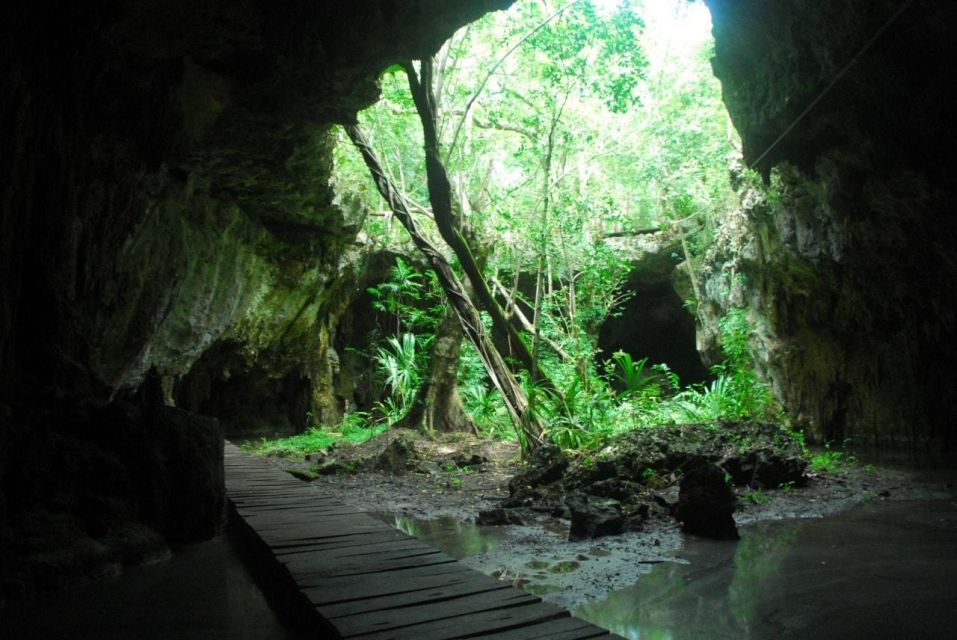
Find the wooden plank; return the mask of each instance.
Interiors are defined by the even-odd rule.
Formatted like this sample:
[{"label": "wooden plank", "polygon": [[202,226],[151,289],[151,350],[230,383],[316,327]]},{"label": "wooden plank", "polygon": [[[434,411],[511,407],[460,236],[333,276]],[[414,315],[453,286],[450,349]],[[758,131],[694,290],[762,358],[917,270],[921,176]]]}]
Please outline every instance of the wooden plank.
[{"label": "wooden plank", "polygon": [[417,552],[432,552],[433,548],[420,541],[399,538],[373,542],[364,545],[342,546],[331,547],[307,543],[296,546],[283,547],[274,549],[275,556],[282,558],[304,554],[313,554],[320,555],[325,558],[345,558],[387,554],[409,554]]},{"label": "wooden plank", "polygon": [[488,635],[491,640],[581,640],[600,637],[607,638],[611,635],[606,630],[574,617],[565,617],[537,623]]},{"label": "wooden plank", "polygon": [[454,567],[453,571],[413,577],[402,581],[386,580],[380,575],[370,577],[364,576],[362,582],[353,582],[340,585],[335,583],[339,580],[355,580],[356,576],[336,577],[322,580],[318,586],[302,588],[302,592],[310,602],[322,608],[338,605],[351,605],[338,609],[329,609],[332,615],[340,611],[342,615],[361,610],[375,610],[374,603],[381,602],[387,607],[391,601],[398,601],[407,594],[414,598],[416,593],[443,588],[455,589],[462,585],[471,587],[474,583],[470,574],[453,565],[442,565],[446,567]]},{"label": "wooden plank", "polygon": [[443,576],[445,584],[435,585],[430,588],[412,590],[383,596],[371,596],[360,599],[319,606],[319,610],[324,617],[331,620],[339,617],[414,605],[445,600],[456,597],[503,589],[510,590],[511,586],[507,582],[493,581],[491,584],[476,580],[471,575],[461,576],[450,574]]},{"label": "wooden plank", "polygon": [[487,637],[503,640],[575,640],[607,636],[607,632],[578,619],[570,618],[568,612],[466,567],[440,551],[350,507],[322,488],[299,481],[263,460],[253,458],[227,444],[224,460],[227,494],[234,514],[243,520],[250,535],[258,537],[264,555],[288,581],[291,596],[312,604],[318,623],[333,625],[343,637],[358,637],[369,640],[389,638],[441,639]]},{"label": "wooden plank", "polygon": [[410,567],[380,574],[326,577],[316,576],[314,580],[303,580],[300,585],[304,594],[314,603],[332,603],[409,591],[441,584],[446,580],[454,580],[475,578],[477,573],[456,562],[443,564]]},{"label": "wooden plank", "polygon": [[285,543],[277,544],[271,547],[274,553],[278,554],[300,550],[314,550],[318,551],[329,550],[342,550],[360,548],[364,546],[405,539],[400,532],[392,531],[372,531],[345,536],[328,536],[319,538],[299,539]]},{"label": "wooden plank", "polygon": [[[540,602],[530,604],[463,615],[370,633],[362,631],[361,636],[366,640],[413,640],[452,640],[457,638],[490,636],[496,632],[527,626],[557,618],[569,616],[568,612],[555,606]],[[350,635],[342,634],[345,639]]]},{"label": "wooden plank", "polygon": [[379,574],[405,568],[454,563],[457,561],[440,552],[436,552],[432,554],[383,560],[377,563],[373,561],[345,561],[334,563],[325,563],[312,559],[303,559],[299,561],[287,561],[283,562],[290,574],[296,579],[311,582],[326,577],[356,575]]},{"label": "wooden plank", "polygon": [[322,525],[314,525],[302,527],[295,527],[281,528],[269,531],[259,531],[255,524],[249,523],[260,534],[260,538],[271,547],[282,546],[304,541],[341,537],[343,535],[356,535],[376,532],[374,528],[369,526],[338,526],[335,530],[327,529]]},{"label": "wooden plank", "polygon": [[344,637],[394,629],[466,615],[495,610],[504,610],[520,605],[540,603],[540,599],[516,589],[508,588],[495,589],[463,594],[455,597],[419,601],[412,606],[404,606],[374,611],[362,612],[333,618],[327,614],[323,607],[319,608],[320,613],[332,622]]},{"label": "wooden plank", "polygon": [[278,545],[274,548],[281,550],[285,548],[307,546],[320,550],[325,549],[342,549],[377,544],[389,541],[407,540],[408,536],[394,529],[387,528],[380,530],[374,530],[362,534],[331,536],[317,539],[310,541],[293,543],[285,547]]}]

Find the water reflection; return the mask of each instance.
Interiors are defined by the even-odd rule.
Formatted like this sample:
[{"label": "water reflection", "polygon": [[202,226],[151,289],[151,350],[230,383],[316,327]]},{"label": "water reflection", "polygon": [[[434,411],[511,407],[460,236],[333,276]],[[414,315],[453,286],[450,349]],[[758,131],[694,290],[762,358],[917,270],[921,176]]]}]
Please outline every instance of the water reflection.
[{"label": "water reflection", "polygon": [[953,580],[957,566],[957,510],[953,503],[900,503],[871,506],[824,519],[756,524],[742,529],[739,544],[691,540],[681,554],[689,564],[664,563],[633,585],[577,609],[574,614],[632,640],[666,640],[740,638],[778,638],[919,637],[951,637],[957,620],[957,588]]},{"label": "water reflection", "polygon": [[734,556],[734,571],[728,591],[728,605],[736,630],[748,630],[758,614],[759,595],[767,583],[779,575],[798,535],[799,524],[779,524],[772,526],[768,523],[760,523],[749,528],[740,543]]},{"label": "water reflection", "polygon": [[[742,528],[739,543],[687,539],[678,561],[661,562],[634,583],[573,610],[577,616],[632,640],[660,640],[764,638],[951,638],[957,620],[957,503],[946,501],[877,503],[827,518],[760,523]],[[514,578],[513,584],[564,606],[571,591],[579,594],[609,580],[637,556],[618,555],[614,547],[579,550],[557,536],[553,540],[538,538],[533,546],[517,543],[515,527],[481,527],[451,518],[423,520],[391,515],[379,517],[410,535],[416,536],[457,558],[480,556],[485,560],[471,565],[489,573]]]},{"label": "water reflection", "polygon": [[451,556],[459,559],[498,549],[507,533],[507,527],[480,527],[473,524],[463,522],[453,517],[443,517],[427,520],[417,519],[412,517],[392,514],[373,514],[380,519],[406,534],[423,540]]},{"label": "water reflection", "polygon": [[229,535],[178,549],[170,560],[153,565],[130,568],[117,578],[10,603],[0,607],[0,639],[47,640],[62,638],[74,640],[169,640],[208,640],[215,639],[256,640],[267,638],[278,640],[313,637],[284,627],[244,562],[243,552]]},{"label": "water reflection", "polygon": [[580,617],[600,625],[615,633],[634,640],[674,640],[686,638],[746,638],[757,611],[758,595],[765,583],[780,573],[798,532],[798,525],[772,526],[765,524],[744,529],[739,543],[690,540],[682,555],[689,560],[689,564],[665,563],[658,566],[632,586],[612,593],[603,600],[585,605],[574,612]]}]

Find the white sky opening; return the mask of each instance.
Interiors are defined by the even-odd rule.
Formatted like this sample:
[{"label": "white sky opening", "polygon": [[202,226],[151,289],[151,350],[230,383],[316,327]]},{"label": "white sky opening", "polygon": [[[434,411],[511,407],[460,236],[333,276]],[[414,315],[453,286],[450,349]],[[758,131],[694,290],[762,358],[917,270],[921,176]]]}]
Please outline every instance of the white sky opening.
[{"label": "white sky opening", "polygon": [[[632,2],[633,9],[645,20],[644,40],[651,73],[657,71],[669,56],[682,56],[697,50],[712,39],[710,12],[701,0],[646,0]],[[593,0],[597,10],[602,13],[611,13],[621,4],[621,0]]]}]

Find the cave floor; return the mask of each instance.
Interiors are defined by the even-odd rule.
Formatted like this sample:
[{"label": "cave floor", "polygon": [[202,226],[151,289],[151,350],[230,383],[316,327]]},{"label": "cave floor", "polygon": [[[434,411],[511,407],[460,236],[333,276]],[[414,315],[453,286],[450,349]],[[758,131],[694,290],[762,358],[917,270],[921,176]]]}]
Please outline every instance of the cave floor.
[{"label": "cave floor", "polygon": [[[402,474],[367,473],[321,476],[316,483],[345,501],[425,540],[469,566],[517,585],[627,638],[950,638],[957,623],[957,498],[953,474],[920,474],[871,466],[812,476],[806,488],[768,492],[766,503],[747,503],[736,515],[743,537],[739,543],[717,542],[682,535],[673,522],[651,520],[643,531],[573,543],[565,541],[563,523],[544,517],[521,526],[479,527],[471,523],[478,510],[490,507],[503,496],[516,459],[508,447],[499,447],[481,469]],[[178,550],[170,561],[128,570],[119,578],[11,604],[0,610],[0,638],[304,638],[283,625],[252,577],[232,536],[226,536]]]},{"label": "cave floor", "polygon": [[[805,487],[766,491],[752,501],[739,489],[739,510],[734,514],[742,535],[740,543],[715,542],[681,534],[673,519],[651,517],[641,531],[576,542],[566,541],[567,522],[542,514],[526,514],[523,525],[488,527],[473,525],[476,514],[507,495],[507,483],[515,469],[514,456],[501,449],[487,463],[467,473],[428,466],[424,472],[397,475],[373,472],[320,476],[314,482],[352,504],[460,559],[465,565],[506,580],[627,638],[759,638],[952,637],[957,620],[957,476],[953,471],[934,473],[866,464],[848,465],[838,473],[812,472]],[[273,460],[282,467],[289,461]]]},{"label": "cave floor", "polygon": [[284,626],[269,604],[245,563],[242,549],[232,535],[224,535],[209,541],[188,546],[175,552],[170,560],[129,569],[116,578],[8,604],[0,612],[0,638],[56,640],[60,639],[119,640],[259,639],[296,640],[307,637]]}]

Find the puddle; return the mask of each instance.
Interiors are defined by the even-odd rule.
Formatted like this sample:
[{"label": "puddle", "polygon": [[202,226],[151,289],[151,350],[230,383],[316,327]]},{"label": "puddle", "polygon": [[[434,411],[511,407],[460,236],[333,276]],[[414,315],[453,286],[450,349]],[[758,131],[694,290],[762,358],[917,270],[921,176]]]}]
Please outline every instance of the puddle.
[{"label": "puddle", "polygon": [[680,554],[689,564],[663,563],[633,585],[575,609],[574,614],[632,640],[677,640],[695,638],[904,638],[911,637],[950,638],[957,621],[957,505],[950,502],[896,502],[870,505],[824,519],[761,523],[741,529],[742,539],[736,544],[690,539]]},{"label": "puddle", "polygon": [[408,535],[418,538],[455,558],[460,559],[497,549],[508,536],[507,527],[483,527],[463,522],[455,517],[444,517],[427,520],[419,519],[407,516],[376,513],[371,515]]},{"label": "puddle", "polygon": [[567,527],[513,526],[480,526],[450,517],[423,519],[400,515],[375,513],[371,515],[408,534],[418,538],[460,560],[467,566],[500,579],[566,608],[571,608],[631,584],[655,564],[671,558],[670,551],[679,547],[679,538],[676,532],[632,533],[621,536],[575,542],[566,541]]},{"label": "puddle", "polygon": [[571,543],[556,534],[529,527],[481,527],[451,518],[424,520],[392,516],[379,517],[460,559],[463,563],[570,609],[577,616],[632,640],[662,640],[742,638],[906,638],[910,637],[949,638],[957,624],[957,505],[950,501],[877,502],[826,518],[763,522],[740,528],[742,540],[734,542],[684,538],[662,531]]}]

